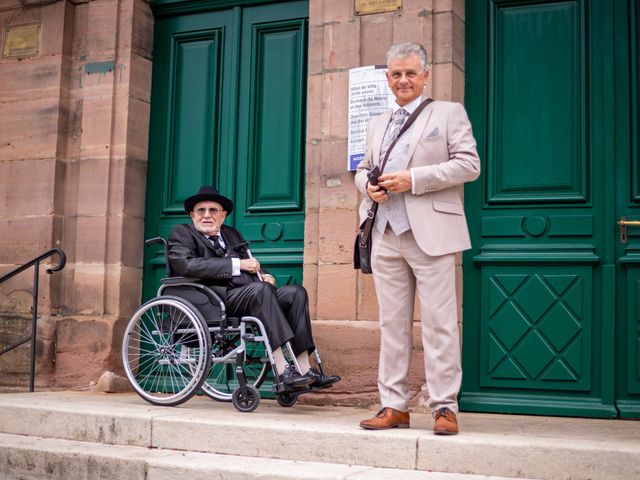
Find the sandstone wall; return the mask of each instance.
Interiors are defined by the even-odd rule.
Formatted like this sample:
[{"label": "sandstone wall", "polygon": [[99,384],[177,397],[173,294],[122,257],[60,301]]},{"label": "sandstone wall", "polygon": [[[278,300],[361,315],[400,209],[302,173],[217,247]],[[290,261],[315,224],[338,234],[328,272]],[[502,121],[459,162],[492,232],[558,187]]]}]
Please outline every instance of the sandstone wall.
[{"label": "sandstone wall", "polygon": [[[67,268],[52,276],[42,275],[38,351],[51,353],[39,356],[37,387],[80,387],[97,378],[105,368],[119,368],[119,343],[123,322],[139,302],[141,274],[141,250],[130,246],[142,244],[148,128],[153,20],[148,4],[141,0],[60,1],[41,6],[24,6],[14,0],[0,1],[0,27],[40,24],[39,52],[28,57],[0,57],[0,246],[0,273],[5,273],[56,245],[67,253]],[[30,292],[33,273],[26,271],[0,287],[0,297],[8,301]]]}]

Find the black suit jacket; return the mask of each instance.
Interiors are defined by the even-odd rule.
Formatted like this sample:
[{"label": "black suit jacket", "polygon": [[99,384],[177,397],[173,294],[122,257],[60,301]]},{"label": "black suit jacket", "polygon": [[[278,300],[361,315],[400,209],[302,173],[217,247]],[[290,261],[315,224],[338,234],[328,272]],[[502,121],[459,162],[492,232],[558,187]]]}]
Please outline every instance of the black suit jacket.
[{"label": "black suit jacket", "polygon": [[249,258],[247,246],[244,239],[239,231],[223,224],[220,233],[226,245],[226,253],[215,249],[211,242],[191,224],[182,224],[174,227],[169,237],[169,259],[173,275],[199,278],[205,284],[213,287],[215,291],[225,299],[227,289],[245,285],[257,280],[256,276],[243,271],[239,277],[232,276],[232,257],[243,259]]}]

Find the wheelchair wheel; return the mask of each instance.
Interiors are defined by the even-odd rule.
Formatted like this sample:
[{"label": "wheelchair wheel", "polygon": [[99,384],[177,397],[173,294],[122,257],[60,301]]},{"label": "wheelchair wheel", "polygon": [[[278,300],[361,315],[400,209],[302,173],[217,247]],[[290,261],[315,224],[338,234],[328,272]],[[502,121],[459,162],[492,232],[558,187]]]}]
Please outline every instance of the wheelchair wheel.
[{"label": "wheelchair wheel", "polygon": [[298,395],[290,393],[282,393],[277,395],[277,401],[280,406],[288,408],[288,407],[292,407],[297,402],[298,396]]},{"label": "wheelchair wheel", "polygon": [[122,357],[126,376],[137,393],[148,402],[157,405],[174,406],[183,403],[194,395],[204,380],[210,367],[210,338],[204,321],[198,311],[183,300],[176,297],[162,296],[148,301],[136,311],[129,322],[124,335],[122,350]]},{"label": "wheelchair wheel", "polygon": [[256,388],[251,385],[246,385],[246,389],[237,388],[232,395],[232,401],[235,408],[240,412],[247,413],[254,411],[258,407],[260,400],[260,394],[257,388]]},{"label": "wheelchair wheel", "polygon": [[[215,363],[215,359],[223,357],[239,346],[241,341],[239,332],[228,332],[223,339],[218,339],[212,343],[212,354],[213,360],[209,373],[201,387],[202,392],[214,400],[223,401],[232,401],[232,396],[239,386],[239,382],[237,378],[235,357],[228,363]],[[245,338],[245,354],[242,367],[247,384],[259,389],[270,371],[270,364],[264,343]],[[259,327],[249,321],[246,325],[246,330],[249,337],[253,335],[259,336]]]}]

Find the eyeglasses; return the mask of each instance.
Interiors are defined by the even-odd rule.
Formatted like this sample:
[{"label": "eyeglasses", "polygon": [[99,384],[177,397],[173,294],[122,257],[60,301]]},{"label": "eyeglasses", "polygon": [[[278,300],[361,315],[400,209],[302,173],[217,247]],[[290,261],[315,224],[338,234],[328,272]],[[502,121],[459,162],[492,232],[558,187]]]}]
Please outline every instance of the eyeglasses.
[{"label": "eyeglasses", "polygon": [[220,212],[225,211],[215,207],[206,208],[203,207],[195,209],[195,213],[199,216],[203,216],[208,212],[212,217]]}]

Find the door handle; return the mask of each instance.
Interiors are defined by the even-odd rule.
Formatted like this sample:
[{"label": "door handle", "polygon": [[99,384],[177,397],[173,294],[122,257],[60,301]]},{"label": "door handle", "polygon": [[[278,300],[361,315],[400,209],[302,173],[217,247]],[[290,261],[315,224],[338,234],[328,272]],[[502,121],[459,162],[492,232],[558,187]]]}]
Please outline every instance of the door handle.
[{"label": "door handle", "polygon": [[626,217],[621,217],[618,222],[620,229],[620,241],[622,244],[626,244],[628,240],[627,230],[627,226],[640,227],[640,221],[634,221],[626,220]]}]

